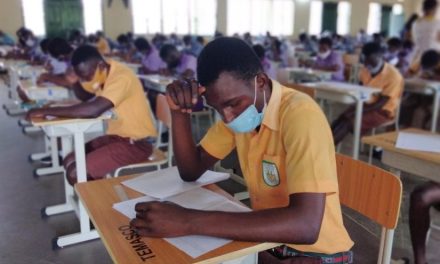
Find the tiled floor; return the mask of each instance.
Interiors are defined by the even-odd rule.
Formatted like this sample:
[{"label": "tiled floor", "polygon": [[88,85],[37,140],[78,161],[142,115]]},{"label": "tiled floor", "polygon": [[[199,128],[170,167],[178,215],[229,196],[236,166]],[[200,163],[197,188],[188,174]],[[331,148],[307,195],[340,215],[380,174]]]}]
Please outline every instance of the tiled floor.
[{"label": "tiled floor", "polygon": [[[0,263],[100,263],[111,263],[111,260],[100,240],[93,241],[52,251],[52,238],[58,235],[68,234],[79,230],[79,225],[74,214],[70,213],[43,219],[40,214],[40,209],[44,206],[62,202],[64,196],[62,182],[62,174],[34,178],[33,171],[40,164],[31,164],[28,160],[28,155],[33,152],[38,152],[43,149],[42,134],[38,133],[34,135],[23,135],[17,125],[18,118],[7,117],[4,111],[0,109],[0,245]],[[352,238],[356,243],[354,248],[355,254],[355,263],[375,264],[379,240],[379,229],[370,221],[359,217],[345,209],[345,223]],[[405,190],[402,213],[402,218],[397,229],[394,251],[394,257],[411,256],[407,219],[408,203],[408,193],[423,180],[412,176],[403,175],[402,179]],[[429,245],[429,255],[432,261],[429,263],[440,263],[440,232],[436,231],[432,235]],[[223,188],[232,193],[244,190],[244,188],[231,180],[220,184]],[[0,104],[7,102],[5,88],[0,86]],[[350,139],[343,149],[348,152]]]}]

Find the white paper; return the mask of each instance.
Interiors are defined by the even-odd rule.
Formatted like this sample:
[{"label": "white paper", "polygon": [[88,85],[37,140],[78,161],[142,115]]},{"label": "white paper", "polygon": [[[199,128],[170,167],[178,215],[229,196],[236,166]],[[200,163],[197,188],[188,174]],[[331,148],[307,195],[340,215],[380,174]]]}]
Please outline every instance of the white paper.
[{"label": "white paper", "polygon": [[[251,211],[249,208],[232,201],[223,196],[208,190],[201,188],[197,188],[187,192],[168,198],[165,201],[173,202],[183,207],[208,211],[241,212],[246,212]],[[220,238],[204,236],[193,235],[189,236],[185,236],[172,238],[165,238],[165,240],[193,258],[196,258],[228,243],[232,241],[231,240]],[[140,202],[145,202],[158,200],[154,198],[146,196],[113,204],[113,208],[129,218],[131,219],[136,218],[135,205]]]},{"label": "white paper", "polygon": [[399,132],[398,137],[396,143],[396,148],[419,151],[433,152],[440,153],[440,135],[412,133],[408,132]]},{"label": "white paper", "polygon": [[181,193],[188,191],[195,188],[225,180],[229,178],[229,174],[210,171],[208,171],[201,176],[196,182],[184,182],[180,177],[177,167],[172,167],[166,169],[147,173],[141,176],[122,182],[122,184],[134,190],[155,198],[162,199]]}]

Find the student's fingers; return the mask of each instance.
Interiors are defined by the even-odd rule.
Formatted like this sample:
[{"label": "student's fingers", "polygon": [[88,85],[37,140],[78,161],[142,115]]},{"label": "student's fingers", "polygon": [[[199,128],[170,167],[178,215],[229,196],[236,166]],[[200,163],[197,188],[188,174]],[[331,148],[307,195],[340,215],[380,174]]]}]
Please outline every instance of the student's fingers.
[{"label": "student's fingers", "polygon": [[181,83],[178,84],[180,84],[178,87],[177,85],[175,90],[178,104],[182,112],[186,112],[185,98],[184,94],[184,90]]},{"label": "student's fingers", "polygon": [[187,113],[190,113],[192,110],[192,105],[193,107],[192,100],[193,95],[192,92],[192,85],[190,81],[186,81],[186,79],[183,83],[182,89],[185,102],[185,109]]},{"label": "student's fingers", "polygon": [[202,86],[198,86],[198,93],[199,95],[203,95],[206,91],[206,87]]},{"label": "student's fingers", "polygon": [[135,206],[135,211],[138,212],[142,212],[149,211],[151,208],[152,203],[150,202],[140,202],[142,203],[137,203]]},{"label": "student's fingers", "polygon": [[144,220],[139,218],[135,218],[130,221],[130,225],[132,228],[139,229],[146,228],[150,225]]},{"label": "student's fingers", "polygon": [[170,84],[168,84],[166,90],[166,94],[167,100],[169,105],[172,110],[179,110],[179,105],[175,90],[175,84],[174,82]]},{"label": "student's fingers", "polygon": [[199,87],[198,82],[194,79],[193,78],[190,82],[191,86],[192,96],[192,103],[193,105],[197,104],[198,98],[200,94],[199,93]]}]

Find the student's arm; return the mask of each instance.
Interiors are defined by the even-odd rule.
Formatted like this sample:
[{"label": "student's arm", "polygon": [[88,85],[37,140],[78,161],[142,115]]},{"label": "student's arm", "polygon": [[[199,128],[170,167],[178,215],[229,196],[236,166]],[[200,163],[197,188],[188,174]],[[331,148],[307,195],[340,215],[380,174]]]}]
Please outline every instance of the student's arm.
[{"label": "student's arm", "polygon": [[30,110],[27,114],[27,119],[29,120],[33,117],[41,117],[52,116],[68,118],[95,118],[100,116],[101,114],[110,109],[113,108],[113,103],[109,100],[103,97],[99,96],[95,100],[88,102],[84,102],[73,106],[67,107],[55,107],[34,109]]},{"label": "student's arm", "polygon": [[174,154],[179,172],[181,177],[184,181],[195,181],[210,167],[214,165],[218,160],[218,159],[210,155],[201,147],[196,146],[192,136],[191,123],[191,117],[190,115],[193,105],[197,103],[197,99],[200,92],[204,92],[198,86],[197,82],[192,81],[190,90],[190,84],[183,81],[175,81],[167,87],[167,97],[168,103],[172,111],[172,128],[173,146]]},{"label": "student's arm", "polygon": [[40,85],[46,82],[49,82],[66,88],[70,88],[71,87],[71,83],[67,80],[64,74],[54,74],[44,73],[42,74],[41,74],[37,82]]},{"label": "student's arm", "polygon": [[244,241],[273,242],[296,244],[314,244],[318,238],[321,226],[325,205],[326,195],[322,193],[298,193],[290,195],[290,202],[287,207],[270,209],[245,213],[236,213],[190,210],[172,204],[159,202],[140,203],[136,205],[137,218],[132,220],[130,224],[135,228],[141,236],[156,237],[171,237],[189,235],[206,235]]},{"label": "student's arm", "polygon": [[340,70],[340,65],[336,64],[321,66],[314,64],[316,65],[312,68],[320,70],[327,71],[335,72]]}]

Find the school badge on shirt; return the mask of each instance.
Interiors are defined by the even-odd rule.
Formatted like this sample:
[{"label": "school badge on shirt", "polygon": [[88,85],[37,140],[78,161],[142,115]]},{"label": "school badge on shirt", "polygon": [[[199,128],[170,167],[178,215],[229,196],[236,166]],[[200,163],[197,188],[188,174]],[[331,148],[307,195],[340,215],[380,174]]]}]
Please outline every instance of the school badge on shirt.
[{"label": "school badge on shirt", "polygon": [[269,186],[274,187],[280,184],[280,179],[278,169],[276,165],[276,164],[273,163],[265,160],[262,161],[263,169],[263,178],[265,183]]}]

